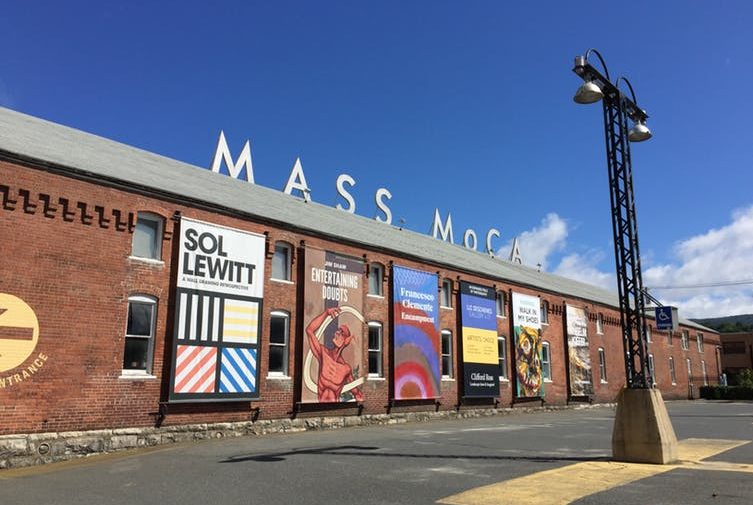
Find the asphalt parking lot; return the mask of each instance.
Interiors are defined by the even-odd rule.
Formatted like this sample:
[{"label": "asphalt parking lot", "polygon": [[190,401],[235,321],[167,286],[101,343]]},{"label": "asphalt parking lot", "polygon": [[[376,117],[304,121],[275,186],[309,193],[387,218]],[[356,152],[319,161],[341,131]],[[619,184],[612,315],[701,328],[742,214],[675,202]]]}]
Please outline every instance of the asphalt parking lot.
[{"label": "asphalt parking lot", "polygon": [[666,403],[681,446],[681,462],[672,466],[632,465],[609,461],[614,409],[602,407],[550,412],[520,413],[483,418],[299,433],[210,441],[100,456],[41,467],[0,471],[0,502],[11,504],[206,504],[396,504],[443,503],[459,505],[546,503],[610,504],[615,503],[678,504],[751,504],[753,495],[753,403],[668,402]]}]

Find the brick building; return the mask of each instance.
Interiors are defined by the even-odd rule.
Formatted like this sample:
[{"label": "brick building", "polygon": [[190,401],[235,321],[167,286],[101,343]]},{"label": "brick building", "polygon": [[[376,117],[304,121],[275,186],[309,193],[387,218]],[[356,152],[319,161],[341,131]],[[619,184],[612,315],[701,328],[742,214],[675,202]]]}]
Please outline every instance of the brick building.
[{"label": "brick building", "polygon": [[721,366],[722,372],[727,374],[729,379],[733,379],[737,374],[746,369],[753,369],[753,332],[736,332],[734,333],[723,333],[719,335],[721,342],[722,349],[721,358]]},{"label": "brick building", "polygon": [[[612,402],[625,380],[617,296],[611,292],[505,261],[443,241],[218,174],[82,132],[0,108],[0,313],[0,376],[0,435],[185,425],[329,415],[348,416],[423,411],[445,411],[517,405],[524,400],[544,400],[548,406],[574,401]],[[213,297],[185,295],[178,289],[187,265],[180,272],[182,227],[188,222],[206,223],[262,245],[254,281],[263,297],[242,303],[258,311],[259,331],[248,346],[201,348],[215,356],[233,349],[257,372],[248,376],[253,399],[221,394],[222,384],[201,393],[197,385],[180,383],[181,353],[194,346],[175,344],[184,330],[212,340]],[[303,401],[309,341],[304,266],[316,249],[359,260],[363,268],[351,287],[362,300],[361,362],[345,371],[359,386],[352,391],[358,402]],[[440,372],[438,392],[423,399],[399,399],[395,382],[394,266],[436,276],[438,309],[436,358]],[[656,385],[666,398],[686,398],[692,381],[716,381],[720,372],[717,357],[718,333],[684,320],[674,334],[653,329],[649,346]],[[500,391],[493,396],[467,394],[470,343],[463,341],[468,321],[461,321],[462,285],[489,287],[494,305],[493,330]],[[520,397],[513,303],[523,295],[538,297],[541,321],[539,367],[544,393]],[[568,306],[583,310],[593,388],[585,398],[572,398],[566,317]],[[177,314],[200,313],[184,328]],[[207,234],[206,249],[218,249]],[[194,273],[207,265],[194,264]]]}]

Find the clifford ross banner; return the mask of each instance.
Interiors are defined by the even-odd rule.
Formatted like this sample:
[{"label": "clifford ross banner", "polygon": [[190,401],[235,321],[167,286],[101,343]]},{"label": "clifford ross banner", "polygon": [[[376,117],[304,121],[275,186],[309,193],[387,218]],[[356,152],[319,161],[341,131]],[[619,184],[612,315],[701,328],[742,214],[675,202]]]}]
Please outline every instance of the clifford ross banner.
[{"label": "clifford ross banner", "polygon": [[538,297],[512,292],[512,301],[513,319],[515,339],[515,360],[517,391],[517,397],[544,397],[542,366],[542,346],[540,312],[540,301]]},{"label": "clifford ross banner", "polygon": [[176,401],[247,400],[258,398],[258,356],[263,292],[265,236],[190,219],[182,218],[180,226],[180,240],[173,347],[169,400]]},{"label": "clifford ross banner", "polygon": [[437,286],[438,286],[438,275],[398,266],[393,266],[394,330],[394,398],[399,400],[418,399],[432,399],[440,396],[440,353]]},{"label": "clifford ross banner", "polygon": [[585,396],[593,394],[592,377],[589,343],[587,328],[587,317],[584,309],[566,305],[566,317],[570,386],[570,395],[575,396]]},{"label": "clifford ross banner", "polygon": [[366,374],[362,373],[364,323],[362,282],[364,275],[364,262],[360,259],[310,247],[305,250],[304,283],[304,320],[305,334],[303,342],[303,352],[304,360],[302,374],[301,403],[330,403],[334,402],[363,401],[362,385]]},{"label": "clifford ross banner", "polygon": [[493,397],[499,395],[499,362],[496,323],[495,289],[464,282],[460,282],[460,296],[462,328],[462,345],[464,389],[464,397]]}]

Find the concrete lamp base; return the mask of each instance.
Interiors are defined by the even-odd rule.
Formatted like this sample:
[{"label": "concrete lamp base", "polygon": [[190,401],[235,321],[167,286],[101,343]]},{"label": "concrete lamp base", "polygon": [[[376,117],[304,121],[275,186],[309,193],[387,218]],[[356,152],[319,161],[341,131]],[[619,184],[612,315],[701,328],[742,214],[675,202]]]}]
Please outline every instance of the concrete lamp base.
[{"label": "concrete lamp base", "polygon": [[677,461],[677,439],[664,403],[660,391],[656,389],[630,389],[624,388],[618,395],[617,408],[612,440],[613,459],[618,461],[638,463],[667,464]]}]

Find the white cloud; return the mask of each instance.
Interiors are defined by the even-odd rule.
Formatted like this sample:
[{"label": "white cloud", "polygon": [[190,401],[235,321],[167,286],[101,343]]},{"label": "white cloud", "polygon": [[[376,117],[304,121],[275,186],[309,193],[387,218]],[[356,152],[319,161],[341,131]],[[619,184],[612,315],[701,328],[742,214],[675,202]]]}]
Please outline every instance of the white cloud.
[{"label": "white cloud", "polygon": [[[542,220],[540,225],[532,230],[521,233],[518,237],[518,242],[523,263],[534,267],[540,264],[542,269],[546,269],[549,255],[564,249],[568,233],[568,227],[567,222],[555,213],[549,213]],[[513,244],[512,240],[497,252],[498,256],[507,258]]]},{"label": "white cloud", "polygon": [[594,250],[584,254],[573,253],[563,257],[553,273],[572,279],[597,286],[613,292],[617,291],[616,279],[614,273],[607,273],[600,270],[596,267],[604,258],[604,253],[600,251]]}]

